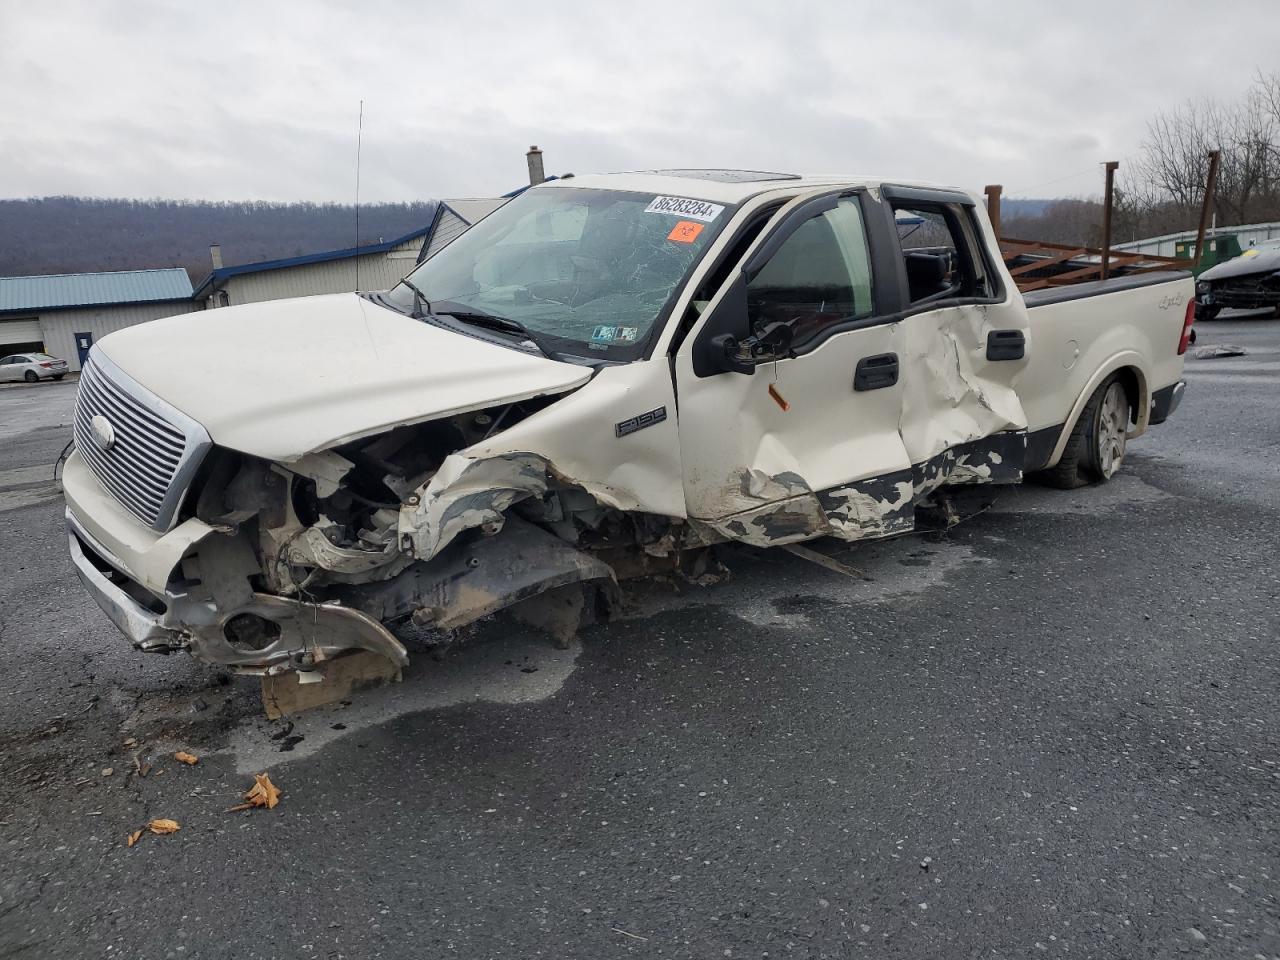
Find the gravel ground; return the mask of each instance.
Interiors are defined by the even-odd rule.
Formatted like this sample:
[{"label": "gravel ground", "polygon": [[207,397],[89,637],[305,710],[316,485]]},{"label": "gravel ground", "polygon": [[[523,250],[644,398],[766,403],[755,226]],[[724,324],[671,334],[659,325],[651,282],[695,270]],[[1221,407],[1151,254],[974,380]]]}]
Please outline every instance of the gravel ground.
[{"label": "gravel ground", "polygon": [[[654,585],[631,592],[628,615],[564,651],[502,619],[485,626],[475,643],[441,661],[417,657],[402,684],[292,722],[266,722],[250,682],[222,677],[184,658],[135,655],[82,593],[67,560],[59,497],[46,472],[66,442],[73,384],[41,384],[0,394],[0,544],[10,575],[0,582],[0,636],[9,691],[0,701],[0,957],[874,957],[878,958],[1280,956],[1280,799],[1277,519],[1280,501],[1280,323],[1233,320],[1202,325],[1200,342],[1244,345],[1247,356],[1188,362],[1189,395],[1175,419],[1134,443],[1123,474],[1104,488],[1067,492],[1017,487],[952,531],[827,552],[861,572],[848,578],[781,551],[730,550],[731,582],[691,593]],[[285,793],[275,810],[225,813],[263,770]],[[155,816],[177,819],[181,831],[126,847],[125,836]],[[176,748],[200,755],[196,767],[172,761]]]}]

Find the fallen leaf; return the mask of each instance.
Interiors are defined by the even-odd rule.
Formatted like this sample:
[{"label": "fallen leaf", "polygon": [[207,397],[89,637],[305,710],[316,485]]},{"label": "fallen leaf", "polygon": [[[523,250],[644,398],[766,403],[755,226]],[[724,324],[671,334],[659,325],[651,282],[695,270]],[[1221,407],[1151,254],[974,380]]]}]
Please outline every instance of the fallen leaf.
[{"label": "fallen leaf", "polygon": [[101,774],[104,777],[108,777],[112,775],[114,771],[112,767],[107,767],[102,769]]},{"label": "fallen leaf", "polygon": [[272,809],[278,804],[281,792],[272,782],[266,773],[255,774],[255,784],[245,795],[245,802],[229,808],[227,812],[234,812],[259,807]]},{"label": "fallen leaf", "polygon": [[136,844],[143,834],[143,830],[138,830],[131,833],[127,836],[127,846],[131,847]]},{"label": "fallen leaf", "polygon": [[190,753],[183,751],[179,751],[174,754],[174,759],[188,765],[194,765],[198,763],[198,757]]},{"label": "fallen leaf", "polygon": [[170,819],[153,819],[147,825],[150,831],[155,834],[168,834],[176,832],[181,828],[177,821]]},{"label": "fallen leaf", "polygon": [[124,746],[129,747],[135,746],[137,743],[137,739],[133,737],[129,737],[124,742]]}]

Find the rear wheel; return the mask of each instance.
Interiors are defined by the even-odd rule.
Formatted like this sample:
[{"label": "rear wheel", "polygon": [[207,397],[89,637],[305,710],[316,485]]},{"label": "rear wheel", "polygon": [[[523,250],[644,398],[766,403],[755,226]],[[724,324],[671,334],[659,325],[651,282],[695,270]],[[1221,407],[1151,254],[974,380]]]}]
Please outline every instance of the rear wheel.
[{"label": "rear wheel", "polygon": [[34,371],[29,370],[24,373],[24,380],[29,383],[34,383],[38,381],[39,377]]},{"label": "rear wheel", "polygon": [[1127,392],[1119,376],[1115,375],[1098,387],[1085,406],[1073,428],[1061,458],[1055,467],[1034,474],[1033,479],[1061,489],[1071,489],[1111,479],[1120,468],[1126,451],[1128,426],[1131,416],[1131,407]]},{"label": "rear wheel", "polygon": [[65,376],[65,374],[55,374],[52,379],[56,381],[61,381]]},{"label": "rear wheel", "polygon": [[1117,379],[1113,379],[1100,390],[1102,394],[1096,415],[1089,420],[1085,433],[1085,455],[1079,464],[1089,480],[1104,481],[1111,479],[1120,468],[1126,452],[1128,429],[1131,415],[1129,400],[1123,384]]}]

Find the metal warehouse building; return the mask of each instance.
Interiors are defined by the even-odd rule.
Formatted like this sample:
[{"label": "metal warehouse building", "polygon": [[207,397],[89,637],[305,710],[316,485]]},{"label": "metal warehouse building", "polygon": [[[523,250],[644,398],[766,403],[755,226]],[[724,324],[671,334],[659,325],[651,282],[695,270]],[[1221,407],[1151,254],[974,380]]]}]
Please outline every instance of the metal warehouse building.
[{"label": "metal warehouse building", "polygon": [[429,226],[389,241],[289,258],[230,266],[223,266],[219,245],[211,246],[213,270],[196,288],[193,296],[204,306],[210,308],[239,305],[277,299],[354,291],[358,288],[362,290],[383,290],[395,285],[421,261],[432,255],[475,223],[506,202],[507,198],[440,201]]},{"label": "metal warehouse building", "polygon": [[67,360],[72,371],[79,370],[91,344],[106,334],[142,322],[201,309],[203,304],[193,300],[190,279],[183,268],[0,278],[0,356],[21,352],[42,351]]},{"label": "metal warehouse building", "polygon": [[387,289],[509,198],[440,201],[429,226],[386,242],[264,262],[224,267],[218,245],[211,247],[214,270],[194,291],[183,268],[0,278],[0,357],[15,353],[41,351],[66,359],[71,371],[79,371],[92,343],[113,331],[155,319],[216,307],[356,290],[365,290]]}]

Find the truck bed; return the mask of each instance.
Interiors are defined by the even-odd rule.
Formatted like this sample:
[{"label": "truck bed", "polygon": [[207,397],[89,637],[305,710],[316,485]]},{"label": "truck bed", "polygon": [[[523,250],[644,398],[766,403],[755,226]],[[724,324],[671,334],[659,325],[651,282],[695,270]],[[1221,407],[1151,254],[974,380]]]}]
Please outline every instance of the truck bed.
[{"label": "truck bed", "polygon": [[1133,437],[1144,431],[1150,415],[1150,395],[1175,384],[1181,376],[1181,359],[1177,353],[1188,302],[1193,298],[1193,282],[1189,271],[1160,271],[1037,290],[1023,295],[1031,326],[1030,361],[1019,382],[1029,386],[1018,390],[1028,419],[1029,446],[1050,457],[1066,425],[1072,422],[1082,399],[1095,388],[1100,373],[1125,365],[1146,371],[1150,382],[1137,384]]}]

